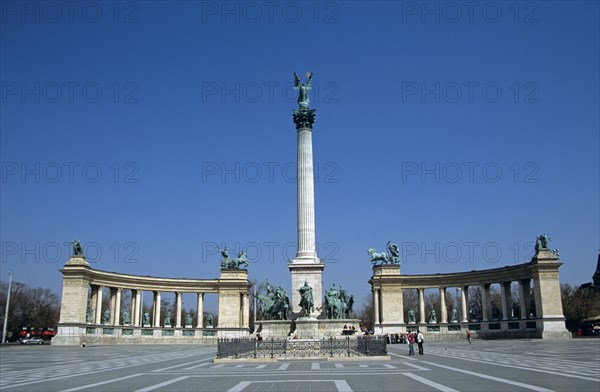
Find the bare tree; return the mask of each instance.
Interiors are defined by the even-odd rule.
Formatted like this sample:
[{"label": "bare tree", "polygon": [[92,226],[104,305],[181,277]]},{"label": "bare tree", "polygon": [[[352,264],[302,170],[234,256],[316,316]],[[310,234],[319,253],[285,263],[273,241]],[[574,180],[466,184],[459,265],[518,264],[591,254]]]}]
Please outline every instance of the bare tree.
[{"label": "bare tree", "polygon": [[361,306],[356,310],[356,316],[360,321],[362,327],[366,327],[368,329],[372,329],[374,326],[374,312],[372,300],[372,296],[367,294],[363,299]]},{"label": "bare tree", "polygon": [[[58,295],[50,290],[45,288],[32,288],[25,284],[18,282],[13,282],[11,292],[9,311],[7,322],[7,332],[18,333],[21,328],[54,328],[58,325],[60,310],[60,299]],[[1,323],[3,323],[5,314],[6,298],[8,286],[6,282],[0,282],[0,313]]]},{"label": "bare tree", "polygon": [[587,320],[600,315],[600,292],[596,291],[593,287],[587,288],[577,288],[568,284],[561,284],[561,296],[565,318],[567,319],[567,327],[573,330],[584,327]]}]

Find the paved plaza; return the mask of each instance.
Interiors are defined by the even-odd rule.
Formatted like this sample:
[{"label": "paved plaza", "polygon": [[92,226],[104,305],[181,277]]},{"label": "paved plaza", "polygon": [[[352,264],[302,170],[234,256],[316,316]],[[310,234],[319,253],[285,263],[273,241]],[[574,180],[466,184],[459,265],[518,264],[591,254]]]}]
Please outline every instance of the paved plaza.
[{"label": "paved plaza", "polygon": [[214,363],[216,346],[127,346],[69,347],[41,346],[5,346],[0,349],[0,391],[195,391],[412,391],[600,391],[600,338],[555,341],[474,341],[471,345],[465,342],[433,343],[425,345],[425,355],[407,356],[407,345],[387,345],[392,360],[378,361],[305,361]]}]

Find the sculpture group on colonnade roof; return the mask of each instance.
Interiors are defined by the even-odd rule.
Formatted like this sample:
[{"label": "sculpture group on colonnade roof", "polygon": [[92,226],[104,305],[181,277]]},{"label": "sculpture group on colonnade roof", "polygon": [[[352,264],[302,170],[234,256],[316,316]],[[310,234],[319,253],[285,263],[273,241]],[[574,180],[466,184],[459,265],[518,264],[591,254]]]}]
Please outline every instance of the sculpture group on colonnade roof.
[{"label": "sculpture group on colonnade roof", "polygon": [[73,246],[73,257],[84,257],[83,249],[81,244],[79,240],[74,240],[72,244]]},{"label": "sculpture group on colonnade roof", "polygon": [[367,249],[371,259],[372,264],[377,265],[377,262],[380,262],[379,265],[386,264],[399,264],[400,260],[398,247],[396,244],[392,244],[389,240],[386,245],[387,252],[377,253],[374,248]]},{"label": "sculpture group on colonnade roof", "polygon": [[246,251],[241,250],[237,255],[236,259],[230,259],[229,257],[227,248],[221,249],[217,247],[220,251],[222,256],[221,261],[221,269],[234,269],[239,268],[242,266],[248,266],[249,262]]},{"label": "sculpture group on colonnade roof", "polygon": [[558,257],[560,257],[559,255],[559,251],[560,250],[556,249],[551,250],[548,246],[549,241],[551,240],[550,236],[544,233],[536,237],[535,248],[535,255],[537,255],[540,251],[544,250],[548,250],[549,251]]}]

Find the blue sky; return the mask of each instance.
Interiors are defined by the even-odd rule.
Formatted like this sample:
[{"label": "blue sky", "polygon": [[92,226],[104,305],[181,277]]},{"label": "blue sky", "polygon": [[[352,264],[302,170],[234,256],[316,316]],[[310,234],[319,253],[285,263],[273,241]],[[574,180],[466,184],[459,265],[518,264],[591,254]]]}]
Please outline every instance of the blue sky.
[{"label": "blue sky", "polygon": [[80,239],[94,268],[133,274],[175,277],[217,278],[219,261],[216,245],[246,249],[251,259],[250,278],[291,286],[287,260],[295,255],[296,227],[295,165],[296,137],[291,111],[295,106],[292,73],[314,72],[311,106],[317,110],[314,134],[316,226],[319,256],[325,259],[324,285],[340,284],[361,299],[368,296],[371,267],[366,249],[382,250],[388,239],[400,245],[403,274],[469,271],[528,262],[536,235],[549,233],[552,247],[561,249],[561,282],[580,284],[591,280],[599,247],[599,42],[599,2],[461,2],[228,2],[202,1],[85,2],[73,7],[60,3],[1,1],[1,203],[2,281],[10,270],[17,281],[61,291],[60,269],[70,254],[65,242]]}]

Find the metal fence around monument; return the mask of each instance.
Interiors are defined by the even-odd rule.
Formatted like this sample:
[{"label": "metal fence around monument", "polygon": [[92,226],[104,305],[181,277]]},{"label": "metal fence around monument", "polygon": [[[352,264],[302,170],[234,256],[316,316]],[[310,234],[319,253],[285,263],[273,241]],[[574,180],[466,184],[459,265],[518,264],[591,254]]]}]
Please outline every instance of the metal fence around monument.
[{"label": "metal fence around monument", "polygon": [[353,338],[348,337],[344,338],[333,338],[318,340],[298,340],[276,339],[259,340],[251,338],[219,338],[217,342],[217,358],[236,358],[243,359],[278,358],[341,357],[378,356],[387,356],[386,341],[384,337],[361,337]]}]

